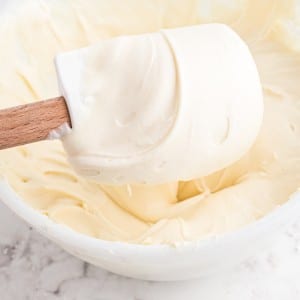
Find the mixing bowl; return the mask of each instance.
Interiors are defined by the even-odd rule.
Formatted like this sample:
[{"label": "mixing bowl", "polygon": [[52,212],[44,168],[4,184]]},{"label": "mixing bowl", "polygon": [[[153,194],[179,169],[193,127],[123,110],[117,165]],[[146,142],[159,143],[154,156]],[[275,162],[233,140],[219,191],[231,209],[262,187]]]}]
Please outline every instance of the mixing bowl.
[{"label": "mixing bowl", "polygon": [[[8,184],[3,178],[0,182],[0,199],[15,213],[43,235],[51,240],[76,257],[115,273],[141,279],[161,281],[185,280],[193,278],[209,276],[222,273],[253,254],[263,249],[276,238],[277,234],[300,215],[300,192],[293,194],[287,202],[264,217],[238,230],[218,236],[214,236],[204,239],[174,246],[160,245],[140,245],[108,241],[98,239],[83,235],[63,225],[58,224],[26,204]],[[0,6],[9,2],[1,0]]]}]

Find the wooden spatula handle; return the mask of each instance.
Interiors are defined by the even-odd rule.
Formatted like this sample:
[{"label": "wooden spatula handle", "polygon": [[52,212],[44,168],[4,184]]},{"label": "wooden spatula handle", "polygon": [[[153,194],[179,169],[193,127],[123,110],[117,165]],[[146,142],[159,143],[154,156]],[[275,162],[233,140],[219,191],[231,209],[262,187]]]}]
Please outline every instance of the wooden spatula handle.
[{"label": "wooden spatula handle", "polygon": [[62,124],[67,123],[71,128],[71,122],[67,106],[63,97],[62,96],[56,98],[6,109],[0,110],[0,149],[3,149],[25,144],[40,141],[46,139],[51,131],[61,126]]}]

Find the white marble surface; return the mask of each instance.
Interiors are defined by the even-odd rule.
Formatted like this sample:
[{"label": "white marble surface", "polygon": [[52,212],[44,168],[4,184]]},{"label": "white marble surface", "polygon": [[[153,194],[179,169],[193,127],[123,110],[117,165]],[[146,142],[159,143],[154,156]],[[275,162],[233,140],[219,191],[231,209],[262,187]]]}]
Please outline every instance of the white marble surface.
[{"label": "white marble surface", "polygon": [[115,275],[83,262],[71,256],[30,228],[0,203],[0,300],[128,300],[174,300],[188,299],[223,300],[246,300],[250,299],[261,300],[300,300],[300,216],[299,222],[289,227],[284,234],[280,235],[272,248],[267,249],[262,253],[249,259],[224,276],[186,282],[169,283],[149,282],[130,279]]}]

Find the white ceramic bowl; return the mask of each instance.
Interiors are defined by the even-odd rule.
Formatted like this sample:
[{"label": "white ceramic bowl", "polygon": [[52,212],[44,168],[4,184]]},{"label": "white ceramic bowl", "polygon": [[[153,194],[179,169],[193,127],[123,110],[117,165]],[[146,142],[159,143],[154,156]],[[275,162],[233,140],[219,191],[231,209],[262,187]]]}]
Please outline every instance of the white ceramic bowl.
[{"label": "white ceramic bowl", "polygon": [[[284,229],[286,225],[295,220],[300,214],[300,192],[293,195],[286,203],[263,218],[237,231],[212,238],[188,243],[177,247],[165,246],[146,246],[100,240],[80,234],[65,226],[57,224],[37,211],[28,206],[10,187],[5,181],[0,181],[0,199],[14,212],[42,234],[72,254],[86,261],[118,274],[141,279],[162,281],[185,280],[200,277],[206,277],[216,273],[221,273],[262,249],[276,237],[278,233]],[[0,5],[2,12],[5,5],[12,2],[11,0],[0,0]]]},{"label": "white ceramic bowl", "polygon": [[185,280],[200,277],[206,277],[216,273],[221,273],[262,249],[276,237],[286,226],[300,215],[300,192],[296,193],[283,205],[261,219],[239,230],[219,236],[199,241],[191,242],[175,247],[160,245],[137,245],[120,242],[112,242],[89,237],[76,232],[65,226],[57,224],[45,216],[28,206],[10,187],[5,181],[0,181],[0,199],[12,210],[34,228],[67,251],[81,259],[115,273],[135,278],[160,281]]}]

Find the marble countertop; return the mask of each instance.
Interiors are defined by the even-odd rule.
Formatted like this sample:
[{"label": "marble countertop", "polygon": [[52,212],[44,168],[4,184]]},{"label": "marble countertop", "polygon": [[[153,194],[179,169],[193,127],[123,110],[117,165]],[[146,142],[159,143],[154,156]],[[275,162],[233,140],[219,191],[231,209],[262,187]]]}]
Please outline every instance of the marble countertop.
[{"label": "marble countertop", "polygon": [[159,282],[149,282],[121,277],[98,268],[77,259],[68,254],[28,226],[0,203],[0,300],[123,300],[179,300],[183,299],[228,300],[251,300],[300,300],[300,219],[281,234],[273,245],[262,253],[245,261],[224,276],[192,281],[167,283]]}]

